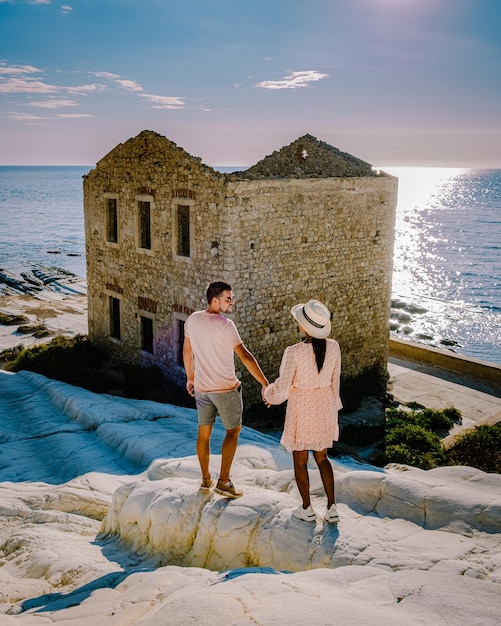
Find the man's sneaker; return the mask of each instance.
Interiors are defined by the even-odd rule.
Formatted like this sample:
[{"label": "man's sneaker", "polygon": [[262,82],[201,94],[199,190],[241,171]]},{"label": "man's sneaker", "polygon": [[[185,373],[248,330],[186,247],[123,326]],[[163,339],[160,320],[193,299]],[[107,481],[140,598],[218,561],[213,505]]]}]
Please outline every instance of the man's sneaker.
[{"label": "man's sneaker", "polygon": [[214,489],[215,493],[216,493],[227,498],[233,499],[241,497],[243,495],[243,491],[236,488],[230,480],[228,484],[224,484],[221,480],[218,480],[216,488]]},{"label": "man's sneaker", "polygon": [[214,481],[210,478],[206,478],[208,479],[202,479],[202,480],[199,491],[202,493],[209,493],[214,483]]},{"label": "man's sneaker", "polygon": [[328,509],[327,508],[324,518],[328,523],[335,523],[339,522],[339,516],[336,505],[334,502]]},{"label": "man's sneaker", "polygon": [[304,509],[302,505],[300,505],[292,511],[292,515],[299,519],[305,521],[312,522],[316,521],[316,515],[311,505],[308,508]]}]

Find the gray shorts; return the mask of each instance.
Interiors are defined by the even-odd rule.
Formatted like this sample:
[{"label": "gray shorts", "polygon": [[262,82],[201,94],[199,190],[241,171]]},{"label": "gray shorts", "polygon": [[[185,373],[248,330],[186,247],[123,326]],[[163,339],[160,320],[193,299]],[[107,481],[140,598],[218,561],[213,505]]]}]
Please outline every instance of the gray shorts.
[{"label": "gray shorts", "polygon": [[198,421],[199,425],[213,425],[218,414],[226,430],[231,430],[240,427],[242,424],[243,402],[242,397],[242,388],[240,384],[237,388],[226,392],[201,392],[195,391],[195,398],[198,415]]}]

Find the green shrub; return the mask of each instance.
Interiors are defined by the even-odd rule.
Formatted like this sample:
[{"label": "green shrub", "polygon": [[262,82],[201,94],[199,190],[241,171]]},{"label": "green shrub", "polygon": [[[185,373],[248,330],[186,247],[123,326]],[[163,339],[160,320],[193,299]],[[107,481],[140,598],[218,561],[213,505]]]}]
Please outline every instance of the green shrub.
[{"label": "green shrub", "polygon": [[416,461],[416,454],[404,444],[385,445],[383,460],[384,464],[394,463],[410,465],[415,465]]},{"label": "green shrub", "polygon": [[84,387],[93,391],[101,392],[106,390],[107,381],[100,370],[105,360],[105,355],[92,344],[86,336],[79,335],[73,338],[58,336],[49,342],[29,347],[18,346],[13,350],[1,352],[0,359],[5,362],[4,369],[16,372],[26,370],[41,374],[49,378]]},{"label": "green shrub", "polygon": [[462,433],[457,436],[452,447],[446,451],[441,442],[440,437],[450,430],[453,425],[461,422],[461,412],[452,406],[442,410],[427,409],[413,402],[404,409],[392,407],[386,410],[386,432],[383,445],[377,447],[371,461],[377,465],[386,465],[390,463],[404,464],[426,469],[446,465],[461,465],[473,467],[486,472],[501,473],[501,423],[494,425],[481,425],[471,430]]},{"label": "green shrub", "polygon": [[426,408],[416,403],[409,403],[406,408],[391,407],[385,410],[386,420],[386,427],[383,445],[377,447],[370,461],[377,465],[385,465],[391,463],[397,463],[410,465],[424,469],[429,469],[446,463],[445,451],[440,440],[440,436],[448,432],[455,422],[461,421],[461,414],[457,409],[450,407],[441,411]]},{"label": "green shrub", "polygon": [[447,408],[442,410],[424,409],[421,411],[422,421],[422,425],[426,424],[428,428],[434,432],[438,432],[449,431],[455,423],[461,422],[461,413],[456,409],[452,407]]},{"label": "green shrub", "polygon": [[386,428],[390,429],[401,424],[406,424],[414,421],[414,413],[403,409],[389,408],[385,411],[386,421]]},{"label": "green shrub", "polygon": [[462,416],[460,411],[454,407],[448,407],[444,409],[443,408],[443,413],[447,416],[455,423],[461,423],[462,419]]},{"label": "green shrub", "polygon": [[104,355],[85,336],[79,335],[73,338],[57,336],[51,342],[21,349],[8,367],[11,371],[19,371],[24,368],[41,373],[49,371],[62,375],[69,370],[73,371],[82,367],[100,365],[104,359]]},{"label": "green shrub", "polygon": [[387,409],[386,414],[387,428],[393,428],[400,425],[416,424],[434,432],[438,432],[449,431],[455,423],[461,421],[461,413],[455,408],[450,407],[443,410],[438,410],[422,408],[415,410],[396,409],[394,408]]},{"label": "green shrub", "polygon": [[413,401],[406,403],[406,406],[411,409],[415,411],[417,410],[421,410],[427,408],[423,405],[421,405],[421,404],[414,401]]},{"label": "green shrub", "polygon": [[385,439],[386,446],[402,444],[420,453],[440,453],[442,449],[440,438],[436,434],[422,426],[413,423],[405,425],[400,425],[387,432]]},{"label": "green shrub", "polygon": [[423,469],[430,469],[437,466],[438,461],[441,457],[441,452],[428,452],[424,453],[415,449],[411,446],[404,444],[396,444],[386,446],[384,452],[384,464],[396,463],[409,465]]},{"label": "green shrub", "polygon": [[4,350],[0,352],[0,363],[4,364],[4,369],[9,370],[11,365],[18,357],[21,352],[25,349],[22,343],[18,345]]},{"label": "green shrub", "polygon": [[464,465],[471,466],[486,472],[501,473],[501,423],[493,425],[480,425],[473,429],[463,432],[456,437],[452,448],[447,451],[447,463],[450,465]]},{"label": "green shrub", "polygon": [[194,401],[187,393],[184,386],[177,386],[167,379],[159,367],[134,365],[113,362],[106,353],[98,348],[85,336],[80,335],[73,338],[57,336],[51,342],[26,348],[20,345],[0,353],[0,360],[6,370],[15,371],[26,370],[35,372],[56,380],[81,387],[97,393],[105,393],[138,399],[147,399],[182,406],[194,407]]},{"label": "green shrub", "polygon": [[26,323],[29,321],[27,317],[23,315],[13,315],[7,314],[0,312],[0,324],[5,325],[17,325]]},{"label": "green shrub", "polygon": [[47,337],[53,335],[53,332],[49,330],[46,326],[41,324],[37,325],[31,325],[21,325],[17,327],[17,333],[22,334],[32,334],[36,338],[42,338]]}]

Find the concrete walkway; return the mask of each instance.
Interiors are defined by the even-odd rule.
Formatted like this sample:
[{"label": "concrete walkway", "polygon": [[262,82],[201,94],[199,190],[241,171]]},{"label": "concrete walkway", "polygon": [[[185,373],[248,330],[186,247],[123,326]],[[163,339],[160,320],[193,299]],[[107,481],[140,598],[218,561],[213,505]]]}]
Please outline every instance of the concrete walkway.
[{"label": "concrete walkway", "polygon": [[463,417],[462,425],[455,426],[451,431],[452,437],[462,430],[484,423],[493,424],[501,421],[501,380],[484,382],[469,376],[460,374],[436,367],[419,364],[390,357],[388,364],[390,379],[388,385],[388,391],[398,401],[403,403],[416,402],[428,408],[441,409],[452,406],[458,409]]}]

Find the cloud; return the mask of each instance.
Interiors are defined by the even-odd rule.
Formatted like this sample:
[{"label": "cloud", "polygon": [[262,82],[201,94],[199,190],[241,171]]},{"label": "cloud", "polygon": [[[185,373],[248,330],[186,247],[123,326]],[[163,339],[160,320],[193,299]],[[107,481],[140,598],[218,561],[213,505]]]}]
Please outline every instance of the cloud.
[{"label": "cloud", "polygon": [[201,100],[198,106],[199,110],[206,112],[210,112],[211,110],[209,106],[206,101]]},{"label": "cloud", "polygon": [[49,84],[28,75],[42,72],[42,70],[30,65],[16,65],[8,66],[4,64],[0,66],[0,93],[10,94],[21,93],[47,94],[54,93],[67,92],[71,94],[84,94],[97,91],[104,90],[104,85],[96,84],[73,86],[65,86]]},{"label": "cloud", "polygon": [[181,97],[163,96],[151,94],[139,94],[141,98],[147,100],[152,103],[152,108],[157,109],[180,109],[185,108],[185,103],[184,98]]},{"label": "cloud", "polygon": [[0,65],[0,74],[15,75],[37,73],[43,71],[30,65],[16,65],[10,66]]},{"label": "cloud", "polygon": [[11,78],[0,83],[0,93],[53,93],[61,91],[61,87],[50,85],[38,80],[26,78],[21,79],[17,78]]},{"label": "cloud", "polygon": [[38,120],[43,120],[48,119],[44,116],[39,116],[32,114],[28,113],[16,112],[9,112],[7,115],[9,119],[17,121],[24,121],[26,122]]},{"label": "cloud", "polygon": [[89,84],[77,86],[69,86],[64,88],[68,93],[73,94],[77,94],[86,95],[91,92],[104,91],[105,87],[104,85],[97,83],[92,83],[94,84]]},{"label": "cloud", "polygon": [[61,7],[61,11],[65,14],[71,13],[70,12],[74,9],[70,6],[66,5],[62,5]]},{"label": "cloud", "polygon": [[143,89],[139,84],[134,81],[130,80],[118,79],[115,81],[123,88],[129,91],[143,91]]},{"label": "cloud", "polygon": [[143,87],[138,83],[136,81],[122,78],[120,75],[110,72],[101,71],[97,72],[91,72],[91,74],[99,78],[109,79],[118,85],[123,89],[127,91],[135,92],[138,96],[151,103],[153,109],[183,109],[186,105],[183,97],[171,96],[164,96],[153,94],[138,93],[143,91]]},{"label": "cloud", "polygon": [[19,112],[9,112],[7,115],[9,119],[16,121],[25,122],[32,122],[41,120],[62,119],[90,118],[92,118],[95,116],[91,114],[80,113],[82,114],[63,114],[65,113],[57,114],[52,117],[46,116],[42,116],[29,113]]},{"label": "cloud", "polygon": [[65,107],[79,106],[79,104],[73,100],[67,99],[51,99],[44,101],[35,101],[24,104],[26,105],[24,106],[35,107],[50,109],[54,109],[58,108]]},{"label": "cloud", "polygon": [[[17,65],[9,66],[0,63],[0,94],[34,94],[38,95],[65,94],[76,96],[86,95],[107,90],[106,84],[94,83],[73,86],[48,84],[30,75],[43,71],[31,65]],[[182,109],[186,106],[184,98],[176,96],[164,96],[153,94],[144,94],[142,86],[134,80],[124,79],[118,74],[110,72],[101,71],[88,73],[93,76],[110,81],[126,92],[132,92],[151,104],[152,109]],[[50,98],[43,100],[35,100],[23,103],[22,106],[37,107],[44,109],[55,109],[65,107],[79,106],[79,103],[69,98]],[[24,113],[11,113],[9,118],[18,121],[31,121],[37,119],[47,119]],[[57,118],[69,118],[94,117],[93,115],[81,114],[58,114]]]},{"label": "cloud", "polygon": [[105,78],[110,80],[114,82],[127,91],[132,91],[134,92],[143,91],[143,87],[135,81],[121,78],[121,76],[117,74],[108,72],[89,72],[90,74],[95,76],[99,78]]},{"label": "cloud", "polygon": [[305,71],[299,71],[291,72],[282,78],[277,80],[268,80],[259,82],[254,86],[257,87],[273,90],[282,89],[294,89],[308,87],[311,83],[328,77],[328,75],[314,70],[307,70]]},{"label": "cloud", "polygon": [[58,114],[55,116],[59,119],[65,119],[84,118],[91,118],[95,116],[91,114],[68,114],[60,113],[62,114]]},{"label": "cloud", "polygon": [[29,78],[12,78],[2,81],[0,76],[0,93],[10,94],[19,93],[47,94],[56,93],[67,92],[71,94],[80,94],[85,95],[91,92],[102,91],[105,86],[98,84],[92,84],[76,86],[69,86],[51,85],[35,79]]},{"label": "cloud", "polygon": [[119,79],[120,75],[108,72],[88,72],[92,75],[97,76],[95,77],[114,79]]}]

